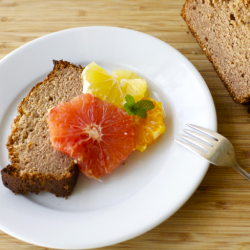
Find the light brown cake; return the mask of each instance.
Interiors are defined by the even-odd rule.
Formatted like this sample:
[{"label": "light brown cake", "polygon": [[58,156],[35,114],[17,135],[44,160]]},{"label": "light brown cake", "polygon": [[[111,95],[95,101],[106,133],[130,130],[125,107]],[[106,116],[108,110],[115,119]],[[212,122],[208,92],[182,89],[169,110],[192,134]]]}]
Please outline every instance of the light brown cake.
[{"label": "light brown cake", "polygon": [[232,97],[236,103],[247,103],[250,99],[250,16],[250,6],[248,1],[244,0],[187,0],[182,11],[182,16],[191,32],[205,53],[208,58],[212,63],[214,68]]},{"label": "light brown cake", "polygon": [[61,102],[69,101],[82,93],[82,84],[81,75],[83,68],[74,65],[64,61],[54,61],[54,70],[45,78],[43,82],[37,84],[22,101],[18,107],[19,114],[12,123],[12,132],[8,139],[7,147],[9,152],[9,158],[12,163],[1,171],[2,175],[3,184],[17,194],[30,192],[37,193],[43,189],[54,194],[59,197],[66,197],[70,195],[76,183],[79,171],[77,165],[72,158],[57,151],[53,148],[50,140],[47,121],[48,115],[48,110]]}]

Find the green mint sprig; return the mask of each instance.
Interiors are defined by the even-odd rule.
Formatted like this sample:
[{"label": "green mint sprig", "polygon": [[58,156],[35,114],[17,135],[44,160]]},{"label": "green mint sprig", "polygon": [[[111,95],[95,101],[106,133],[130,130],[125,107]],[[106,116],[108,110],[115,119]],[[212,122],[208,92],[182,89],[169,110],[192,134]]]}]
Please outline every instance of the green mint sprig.
[{"label": "green mint sprig", "polygon": [[130,115],[136,115],[140,117],[145,119],[147,115],[147,111],[151,110],[154,108],[154,104],[152,101],[148,100],[141,100],[136,103],[135,102],[134,98],[130,95],[127,95],[126,94],[125,99],[127,103],[124,104],[124,110]]}]

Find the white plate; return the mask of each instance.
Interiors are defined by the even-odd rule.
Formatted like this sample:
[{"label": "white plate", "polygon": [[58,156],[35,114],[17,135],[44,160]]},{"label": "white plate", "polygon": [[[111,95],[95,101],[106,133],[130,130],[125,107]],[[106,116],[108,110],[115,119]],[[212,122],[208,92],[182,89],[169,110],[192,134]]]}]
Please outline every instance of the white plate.
[{"label": "white plate", "polygon": [[142,77],[146,79],[152,97],[161,101],[163,105],[165,114],[166,133],[143,153],[133,152],[126,161],[125,165],[120,167],[104,178],[102,183],[80,175],[77,185],[72,195],[66,200],[62,198],[57,198],[51,194],[43,192],[38,195],[15,195],[0,183],[0,229],[17,238],[33,244],[51,248],[70,249],[87,249],[105,246],[127,240],[139,235],[153,228],[168,218],[183,205],[193,193],[203,178],[209,165],[206,161],[189,152],[173,142],[173,138],[184,128],[186,123],[193,123],[216,131],[216,114],[213,101],[209,91],[203,79],[194,67],[183,55],[167,44],[151,36],[135,31],[112,27],[85,27],[61,31],[37,39],[17,49],[0,61],[0,164],[3,169],[8,163],[7,152],[5,145],[7,136],[10,132],[10,125],[16,113],[16,106],[34,85],[45,77],[52,69],[52,59],[62,59],[84,66],[93,61],[110,71],[114,68],[131,69]]}]

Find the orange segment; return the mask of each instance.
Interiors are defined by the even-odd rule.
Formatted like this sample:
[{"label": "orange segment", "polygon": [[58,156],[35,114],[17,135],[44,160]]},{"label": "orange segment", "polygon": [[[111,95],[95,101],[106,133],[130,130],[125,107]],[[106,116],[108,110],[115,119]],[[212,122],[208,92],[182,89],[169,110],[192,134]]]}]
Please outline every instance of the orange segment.
[{"label": "orange segment", "polygon": [[142,153],[146,148],[147,146],[151,144],[159,138],[161,134],[165,132],[165,126],[163,121],[164,117],[162,106],[160,102],[156,102],[156,101],[150,98],[143,98],[143,99],[152,101],[155,105],[154,109],[147,111],[147,116],[145,119],[141,118],[138,116],[134,116],[134,122],[135,144],[135,149],[139,149]]},{"label": "orange segment", "polygon": [[130,153],[134,150],[134,141],[133,120],[131,116],[121,109],[112,104],[90,94],[83,94],[68,102],[61,103],[49,111],[49,116],[48,121],[51,141],[54,148],[70,156],[76,160],[81,171],[88,177],[97,179],[109,173],[119,165],[121,161],[125,160]]}]

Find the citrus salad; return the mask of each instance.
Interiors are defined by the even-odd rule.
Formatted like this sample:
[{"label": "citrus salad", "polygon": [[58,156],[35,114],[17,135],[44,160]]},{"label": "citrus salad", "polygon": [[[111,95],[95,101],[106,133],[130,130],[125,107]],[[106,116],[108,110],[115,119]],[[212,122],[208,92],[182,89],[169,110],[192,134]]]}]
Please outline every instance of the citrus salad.
[{"label": "citrus salad", "polygon": [[121,162],[125,160],[132,151],[139,150],[142,152],[151,144],[158,139],[161,134],[165,132],[164,117],[161,103],[149,98],[146,81],[130,70],[115,70],[110,74],[104,69],[93,62],[86,67],[82,73],[83,87],[83,94],[75,98],[69,102],[62,102],[50,110],[48,120],[51,141],[54,148],[72,157],[78,164],[79,169],[88,177],[98,179],[118,167]]}]

